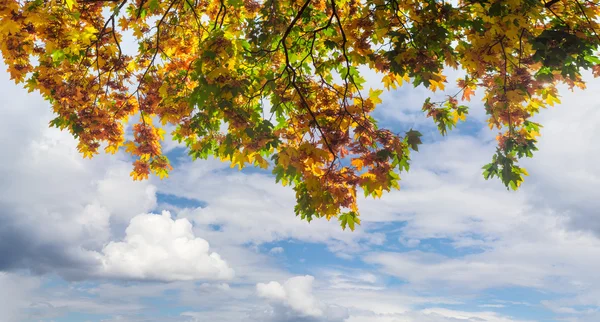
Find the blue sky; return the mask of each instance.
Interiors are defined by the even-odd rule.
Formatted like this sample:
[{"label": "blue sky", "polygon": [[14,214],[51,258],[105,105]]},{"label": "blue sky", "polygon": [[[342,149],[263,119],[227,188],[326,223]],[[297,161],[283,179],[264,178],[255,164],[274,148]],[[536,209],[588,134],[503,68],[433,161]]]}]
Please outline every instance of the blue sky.
[{"label": "blue sky", "polygon": [[[407,322],[505,322],[546,321],[589,322],[600,320],[600,293],[600,197],[600,148],[595,139],[600,136],[600,81],[589,78],[588,91],[563,92],[562,104],[535,117],[544,124],[536,158],[524,161],[530,175],[520,192],[506,191],[499,181],[484,181],[480,168],[491,158],[496,133],[487,129],[481,103],[474,99],[469,120],[446,137],[441,137],[420,111],[423,100],[431,93],[421,89],[402,88],[386,94],[376,115],[382,124],[397,130],[414,128],[424,133],[425,143],[415,155],[411,171],[402,178],[402,190],[387,194],[380,200],[360,200],[363,224],[354,232],[342,231],[336,221],[317,220],[309,224],[293,216],[294,195],[292,189],[281,187],[264,171],[238,171],[214,160],[190,162],[183,148],[172,142],[166,145],[176,168],[168,179],[131,182],[127,155],[104,156],[84,161],[76,151],[74,140],[66,133],[46,127],[52,116],[47,102],[11,83],[3,71],[0,75],[0,221],[0,309],[2,322],[216,321]],[[379,87],[376,77],[368,75],[370,86]]]}]

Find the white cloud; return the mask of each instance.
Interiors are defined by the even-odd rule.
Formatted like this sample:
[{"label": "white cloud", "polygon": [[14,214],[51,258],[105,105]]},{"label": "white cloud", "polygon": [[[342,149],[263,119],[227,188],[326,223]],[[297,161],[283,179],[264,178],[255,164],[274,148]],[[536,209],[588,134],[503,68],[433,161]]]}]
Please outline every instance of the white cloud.
[{"label": "white cloud", "polygon": [[288,279],[282,286],[279,282],[272,281],[267,284],[261,283],[257,284],[257,294],[261,297],[277,302],[282,303],[288,306],[302,315],[318,317],[323,315],[323,310],[320,308],[316,299],[312,293],[312,285],[315,277],[307,275],[308,276],[298,276]]},{"label": "white cloud", "polygon": [[284,252],[284,249],[281,247],[276,247],[272,248],[269,252],[269,253],[274,254],[280,254]]},{"label": "white cloud", "polygon": [[285,288],[279,283],[275,281],[272,281],[268,283],[258,283],[256,286],[258,296],[271,300],[285,301],[287,296]]},{"label": "white cloud", "polygon": [[263,321],[323,321],[340,322],[348,317],[347,309],[340,306],[328,304],[319,299],[317,299],[313,293],[313,287],[314,277],[309,275],[304,276],[297,276],[287,279],[282,285],[278,282],[274,281],[267,283],[259,283],[255,286],[259,297],[267,299],[271,305],[270,309],[265,310],[261,312],[254,312],[250,319],[259,319]]},{"label": "white cloud", "polygon": [[144,214],[134,217],[126,230],[126,235],[123,242],[111,242],[102,249],[102,275],[120,278],[164,280],[227,279],[233,278],[234,272],[217,253],[209,252],[209,245],[206,240],[194,236],[191,223],[186,219],[172,220],[170,212],[164,211],[162,215]]}]

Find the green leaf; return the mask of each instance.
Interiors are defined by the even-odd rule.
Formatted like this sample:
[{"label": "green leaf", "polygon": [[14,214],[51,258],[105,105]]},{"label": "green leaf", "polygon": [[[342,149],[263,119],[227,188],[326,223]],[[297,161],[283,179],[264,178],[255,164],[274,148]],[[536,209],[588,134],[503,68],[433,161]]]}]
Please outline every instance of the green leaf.
[{"label": "green leaf", "polygon": [[360,225],[360,220],[357,213],[351,211],[342,214],[338,216],[338,219],[343,230],[345,230],[347,226],[352,231],[354,231],[356,225]]}]

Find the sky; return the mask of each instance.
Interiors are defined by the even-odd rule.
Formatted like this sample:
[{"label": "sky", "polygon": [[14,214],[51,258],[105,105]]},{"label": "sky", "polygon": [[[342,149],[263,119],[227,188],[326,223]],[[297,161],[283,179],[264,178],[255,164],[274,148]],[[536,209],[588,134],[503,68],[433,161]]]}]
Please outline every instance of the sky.
[{"label": "sky", "polygon": [[[360,200],[362,224],[355,232],[342,231],[337,221],[315,220],[309,224],[293,215],[294,191],[276,184],[270,173],[253,170],[239,171],[215,160],[191,161],[182,147],[174,143],[165,144],[175,168],[168,179],[133,182],[129,176],[131,161],[125,154],[103,155],[84,160],[76,150],[76,142],[69,134],[47,126],[53,117],[48,103],[11,82],[6,72],[0,72],[0,315],[1,322],[198,322],[203,321],[226,322],[521,322],[540,321],[593,322],[600,321],[600,161],[600,81],[589,78],[587,91],[562,89],[562,104],[544,111],[534,119],[544,125],[535,158],[522,161],[530,175],[519,192],[507,191],[498,180],[485,181],[480,167],[489,162],[495,148],[495,133],[487,128],[481,101],[474,99],[468,120],[443,138],[419,109],[430,92],[406,87],[385,94],[375,116],[385,125],[396,130],[412,128],[422,131],[425,143],[414,156],[411,171],[402,177],[401,190],[386,194],[379,200]],[[368,74],[369,85],[381,88],[374,75]]]}]

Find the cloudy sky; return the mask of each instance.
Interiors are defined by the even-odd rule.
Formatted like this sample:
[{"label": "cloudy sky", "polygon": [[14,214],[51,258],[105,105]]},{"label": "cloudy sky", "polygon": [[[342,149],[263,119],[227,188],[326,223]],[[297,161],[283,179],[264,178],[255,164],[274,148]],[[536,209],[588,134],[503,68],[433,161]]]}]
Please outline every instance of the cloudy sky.
[{"label": "cloudy sky", "polygon": [[70,135],[46,126],[52,117],[48,103],[11,83],[6,72],[0,72],[0,306],[1,322],[55,321],[60,322],[108,321],[163,322],[235,321],[298,322],[506,322],[545,321],[595,322],[600,320],[600,149],[600,80],[590,80],[587,91],[563,92],[562,105],[545,111],[536,119],[544,124],[536,158],[525,162],[530,174],[520,192],[507,192],[499,181],[484,181],[480,169],[492,157],[495,133],[486,129],[481,103],[472,103],[471,119],[443,139],[419,110],[427,91],[404,88],[386,95],[377,117],[393,129],[415,128],[423,132],[426,143],[414,157],[411,173],[402,178],[402,190],[385,195],[381,200],[362,200],[362,226],[354,232],[342,231],[337,222],[317,221],[307,224],[293,215],[294,196],[291,190],[277,185],[267,172],[230,170],[228,166],[212,160],[191,162],[182,148],[174,144],[167,145],[176,169],[167,180],[131,182],[128,156],[99,156],[90,161],[81,158]]}]

